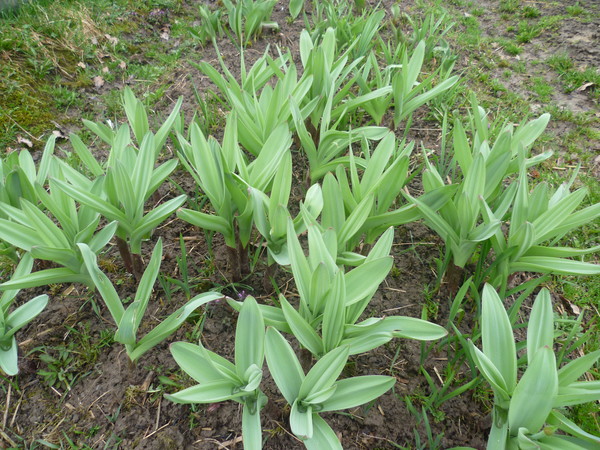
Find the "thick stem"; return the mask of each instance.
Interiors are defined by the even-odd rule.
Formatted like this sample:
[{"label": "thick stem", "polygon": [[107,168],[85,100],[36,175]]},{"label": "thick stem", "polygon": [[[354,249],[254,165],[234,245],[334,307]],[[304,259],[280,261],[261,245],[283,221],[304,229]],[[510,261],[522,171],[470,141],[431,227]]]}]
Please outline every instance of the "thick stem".
[{"label": "thick stem", "polygon": [[244,248],[238,238],[237,250],[239,258],[240,271],[242,275],[246,275],[250,273],[250,268],[247,248]]},{"label": "thick stem", "polygon": [[452,296],[456,294],[461,286],[464,275],[464,269],[456,265],[452,262],[450,262],[446,271],[445,277],[449,291]]},{"label": "thick stem", "polygon": [[144,270],[144,266],[142,258],[140,254],[132,254],[132,260],[133,274],[137,281],[140,281],[142,277]]},{"label": "thick stem", "polygon": [[123,239],[117,236],[116,238],[117,246],[124,264],[125,268],[129,273],[134,274],[132,258],[127,242]]},{"label": "thick stem", "polygon": [[233,282],[239,282],[241,279],[241,271],[240,266],[239,255],[237,249],[227,246],[228,257],[229,261],[229,267],[231,274],[231,278]]}]

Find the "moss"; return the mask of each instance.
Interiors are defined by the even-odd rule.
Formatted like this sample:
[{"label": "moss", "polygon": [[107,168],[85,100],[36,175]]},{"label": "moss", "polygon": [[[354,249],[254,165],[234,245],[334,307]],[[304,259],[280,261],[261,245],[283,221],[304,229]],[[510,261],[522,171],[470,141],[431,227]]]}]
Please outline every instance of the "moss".
[{"label": "moss", "polygon": [[[46,94],[40,91],[35,92],[30,88],[12,89],[6,89],[4,83],[0,83],[0,117],[0,152],[13,141],[16,134],[21,133],[25,130],[33,136],[38,137],[54,127],[53,122],[57,118],[56,114],[53,110],[53,103],[51,98]],[[35,148],[44,146],[42,142],[33,141]]]}]

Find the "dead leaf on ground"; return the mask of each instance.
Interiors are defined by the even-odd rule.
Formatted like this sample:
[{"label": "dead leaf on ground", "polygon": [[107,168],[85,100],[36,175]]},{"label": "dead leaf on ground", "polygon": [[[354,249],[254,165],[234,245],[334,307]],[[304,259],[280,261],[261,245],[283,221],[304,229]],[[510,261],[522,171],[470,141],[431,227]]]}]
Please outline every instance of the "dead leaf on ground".
[{"label": "dead leaf on ground", "polygon": [[102,72],[105,73],[109,73],[109,68],[105,66],[105,67],[102,68]]},{"label": "dead leaf on ground", "polygon": [[117,38],[112,36],[109,34],[105,34],[106,39],[114,46],[118,44],[118,40]]},{"label": "dead leaf on ground", "polygon": [[33,144],[31,140],[24,138],[20,136],[17,136],[17,141],[19,144],[23,144],[29,148],[33,148]]},{"label": "dead leaf on ground", "polygon": [[123,69],[124,70],[126,69],[127,65],[124,61],[121,61],[119,64],[119,68]]},{"label": "dead leaf on ground", "polygon": [[97,76],[93,78],[93,82],[96,88],[100,88],[105,84],[105,80],[100,76]]},{"label": "dead leaf on ground", "polygon": [[66,139],[66,138],[65,134],[61,131],[59,130],[55,130],[51,133],[58,139]]},{"label": "dead leaf on ground", "polygon": [[575,90],[577,91],[575,92],[582,92],[586,90],[590,87],[595,85],[595,83],[591,82],[589,82],[584,84]]},{"label": "dead leaf on ground", "polygon": [[86,65],[84,62],[80,62],[76,65],[79,67],[83,69],[86,69],[87,66]]}]

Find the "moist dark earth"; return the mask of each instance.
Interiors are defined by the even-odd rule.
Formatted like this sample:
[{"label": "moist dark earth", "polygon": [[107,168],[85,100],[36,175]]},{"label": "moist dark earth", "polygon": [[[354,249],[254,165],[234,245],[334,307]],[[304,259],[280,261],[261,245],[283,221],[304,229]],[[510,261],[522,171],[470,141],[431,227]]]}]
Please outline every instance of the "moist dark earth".
[{"label": "moist dark earth", "polygon": [[[49,307],[19,335],[21,373],[13,380],[1,379],[9,385],[7,398],[0,399],[4,431],[0,443],[26,448],[41,440],[74,448],[171,449],[241,448],[241,407],[235,402],[195,406],[172,404],[162,396],[194,383],[179,371],[167,348],[170,342],[201,339],[206,347],[232,360],[236,313],[224,302],[213,303],[186,322],[176,334],[143,356],[135,366],[130,363],[122,346],[111,341],[112,320],[98,295],[87,292],[83,286],[53,286]],[[439,435],[438,448],[465,446],[484,449],[490,424],[491,394],[483,384],[439,405],[427,416],[428,428],[420,415],[431,389],[421,371],[422,366],[439,388],[448,375],[445,368],[459,349],[443,345],[429,346],[398,338],[375,351],[353,358],[344,375],[379,374],[393,375],[398,379],[394,389],[369,405],[338,414],[323,414],[327,421],[338,434],[345,449],[429,448]],[[446,325],[452,295],[445,286],[431,295],[436,280],[435,259],[440,257],[441,241],[429,229],[418,223],[397,228],[393,249],[394,269],[375,295],[367,313],[373,315],[400,314],[419,318],[425,306],[430,320]],[[166,247],[161,273],[178,278],[179,235],[184,236],[193,286],[192,295],[221,285],[225,294],[235,297],[242,290],[267,304],[275,293],[264,289],[262,257],[252,275],[234,288],[228,281],[227,255],[222,239],[217,235],[208,243],[206,233],[175,219],[160,227],[144,248],[148,253],[160,236]],[[597,14],[595,19],[584,24],[566,19],[554,31],[538,36],[520,57],[524,62],[565,50],[578,65],[597,66],[600,59],[598,3],[585,0],[579,3]],[[264,389],[270,401],[262,412],[264,449],[299,449],[304,447],[289,431],[288,408],[269,377]],[[201,93],[212,87],[208,79],[184,60],[172,75],[172,82],[156,113],[165,118],[178,96],[182,96],[187,119],[198,109],[193,94],[194,84]],[[280,24],[280,32],[263,34],[244,55],[248,66],[268,48],[276,56],[276,45],[287,45],[297,60],[299,34],[303,27],[302,19],[289,23],[286,3],[277,4],[272,19]],[[157,284],[141,335],[187,300],[180,290],[169,298]],[[124,270],[113,247],[101,258],[122,297],[133,296],[135,283]],[[416,118],[409,137],[434,150],[439,146],[439,125],[424,114]],[[585,92],[566,94],[556,92],[554,102],[575,111],[598,111],[597,101]],[[480,18],[485,36],[503,35],[497,2],[478,2],[486,13]],[[165,14],[160,27],[150,16],[135,19],[148,22],[139,36],[119,35],[119,39],[159,39],[160,30],[177,16]],[[239,52],[227,37],[218,42],[218,48],[232,72],[239,73]],[[275,277],[283,294],[293,298],[295,290],[290,274],[280,267]],[[191,59],[218,65],[214,48],[197,46]],[[43,354],[51,355],[62,378],[52,386],[42,372],[49,371],[48,362],[39,357]],[[86,90],[90,99],[109,89],[121,88],[128,82],[117,82]],[[193,195],[193,181],[183,173],[177,173],[172,180]],[[470,368],[463,366],[455,376],[454,389],[471,380]],[[512,90],[525,92],[521,78],[501,79]],[[179,194],[173,183],[161,186],[161,196],[165,199]],[[544,16],[563,5],[535,3]],[[462,55],[458,49],[458,66],[476,63],[473,55]],[[421,12],[412,2],[402,2],[400,6],[413,15]],[[196,2],[188,1],[180,14],[196,14]],[[177,39],[162,42],[166,49],[179,46]],[[563,133],[565,125],[554,123],[550,132]],[[304,195],[301,179],[295,189],[299,200]],[[471,325],[466,317],[459,325],[466,333]],[[100,104],[97,108],[97,121],[105,120]],[[452,6],[460,14],[468,14],[469,9]],[[390,11],[391,1],[380,5]],[[32,290],[21,295],[29,299]],[[532,100],[532,109],[541,107]],[[222,129],[213,131],[218,138]],[[598,146],[589,150],[598,154]],[[491,75],[500,79],[500,72]]]}]

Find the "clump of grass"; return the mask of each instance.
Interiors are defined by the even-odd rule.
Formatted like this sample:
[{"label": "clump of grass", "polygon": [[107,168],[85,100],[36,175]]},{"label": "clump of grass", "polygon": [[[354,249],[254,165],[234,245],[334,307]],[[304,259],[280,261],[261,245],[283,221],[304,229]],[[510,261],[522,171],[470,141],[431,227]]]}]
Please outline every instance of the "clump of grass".
[{"label": "clump of grass", "polygon": [[569,16],[576,17],[574,16],[579,16],[584,14],[585,10],[579,3],[580,2],[576,2],[575,5],[572,5],[566,6],[565,10]]},{"label": "clump of grass", "polygon": [[539,97],[540,101],[544,102],[548,102],[551,98],[554,92],[554,88],[542,77],[533,77],[531,80],[531,87],[533,92]]},{"label": "clump of grass", "polygon": [[579,88],[585,84],[590,83],[590,87],[594,97],[598,98],[598,90],[597,88],[600,84],[600,71],[595,68],[589,67],[579,70],[575,67],[574,63],[567,54],[559,54],[551,57],[546,61],[548,65],[558,73],[563,83],[566,94],[572,92]]}]

